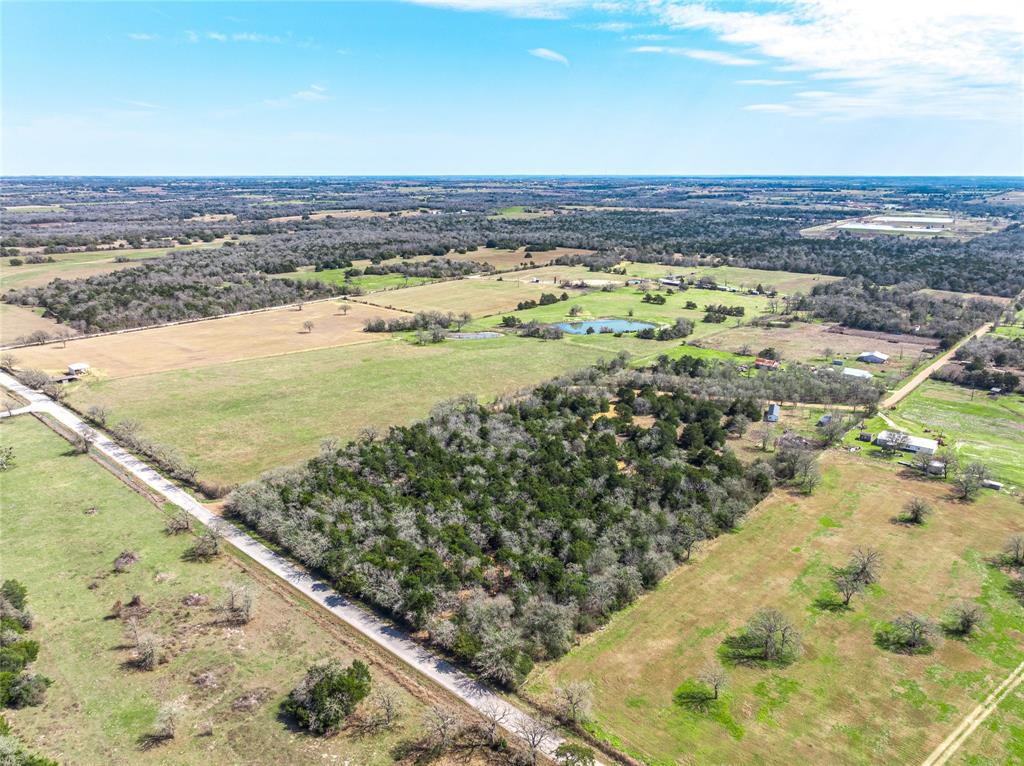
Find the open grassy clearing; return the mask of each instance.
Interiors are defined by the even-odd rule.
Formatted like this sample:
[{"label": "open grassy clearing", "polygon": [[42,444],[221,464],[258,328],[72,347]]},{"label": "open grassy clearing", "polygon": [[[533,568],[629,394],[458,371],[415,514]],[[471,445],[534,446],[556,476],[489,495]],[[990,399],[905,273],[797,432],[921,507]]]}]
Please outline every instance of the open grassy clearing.
[{"label": "open grassy clearing", "polygon": [[494,214],[489,217],[494,218],[517,219],[530,219],[553,216],[554,210],[541,210],[525,206],[508,206],[499,210]]},{"label": "open grassy clearing", "polygon": [[[391,763],[389,748],[415,726],[433,692],[389,674],[355,638],[279,584],[264,578],[257,568],[228,553],[207,564],[182,559],[193,537],[164,535],[165,514],[88,457],[69,454],[67,443],[29,415],[0,423],[0,441],[15,448],[17,465],[4,474],[0,578],[16,577],[26,585],[36,620],[31,636],[42,643],[35,669],[54,679],[42,707],[4,712],[16,733],[35,751],[75,765],[218,763]],[[407,712],[395,733],[365,737],[346,734],[325,740],[294,733],[277,716],[277,706],[312,663],[332,656],[347,662],[356,656],[372,663],[375,684],[396,688]],[[127,603],[137,593],[153,611],[141,619],[142,629],[164,637],[171,659],[148,673],[123,667],[132,654],[126,646],[127,625],[119,619],[106,619],[115,600]],[[225,625],[213,609],[232,583],[248,583],[255,595],[254,618],[247,626]],[[143,753],[136,740],[151,731],[161,702],[179,701],[183,711],[177,739]],[[124,574],[112,574],[112,561],[123,549],[136,551],[141,559]],[[181,600],[194,592],[210,598],[208,605],[186,607]],[[249,694],[255,701],[248,711],[238,701]],[[209,684],[196,683],[206,673]]]},{"label": "open grassy clearing", "polygon": [[1008,305],[1013,298],[1002,296],[989,296],[978,293],[962,292],[958,292],[928,288],[924,288],[916,292],[938,298],[949,299],[985,300],[1002,305]]},{"label": "open grassy clearing", "polygon": [[[32,287],[46,285],[55,278],[70,279],[84,278],[138,265],[137,261],[162,257],[174,251],[199,249],[214,249],[223,246],[223,240],[183,246],[157,248],[100,250],[58,254],[53,255],[54,262],[9,266],[9,259],[0,259],[0,290],[18,287]],[[118,258],[128,258],[127,262],[114,262]]]},{"label": "open grassy clearing", "polygon": [[513,310],[518,303],[528,299],[537,300],[543,291],[539,285],[532,285],[515,281],[501,281],[477,278],[468,278],[441,282],[372,295],[359,299],[371,304],[411,312],[427,310],[458,313],[467,311],[475,317],[486,316],[504,311]]},{"label": "open grassy clearing", "polygon": [[[311,212],[307,215],[293,215],[273,217],[267,220],[276,223],[306,220],[343,219],[355,219],[384,218],[392,216],[402,216],[421,215],[420,210],[406,210],[390,212],[386,211],[377,211],[365,209],[329,209]],[[282,202],[280,203],[266,203],[269,204],[293,204],[289,202]]]},{"label": "open grassy clearing", "polygon": [[1020,310],[1015,316],[1015,325],[1001,325],[993,330],[994,333],[1010,338],[1020,338],[1024,337],[1024,310]]},{"label": "open grassy clearing", "polygon": [[[929,379],[898,404],[895,411],[888,411],[884,414],[902,429],[915,435],[933,438],[943,437],[947,445],[955,446],[963,461],[983,461],[998,479],[1024,488],[1024,395],[1019,394],[991,397],[984,392]],[[866,430],[876,433],[888,427],[882,418],[874,418],[865,425]],[[880,457],[881,451],[876,447],[868,447],[869,454]]]},{"label": "open grassy clearing", "polygon": [[[905,377],[931,355],[922,356],[925,349],[935,345],[931,338],[919,338],[917,344],[908,336],[893,336],[899,339],[899,343],[890,343],[877,339],[830,331],[835,325],[817,322],[795,322],[789,327],[756,327],[748,326],[727,330],[714,336],[714,344],[717,348],[737,352],[747,347],[754,353],[769,347],[777,349],[785,360],[806,362],[829,366],[833,359],[842,359],[851,367],[868,370],[877,376],[888,378],[894,383]],[[862,352],[877,350],[890,355],[889,361],[882,365],[857,362],[857,358]],[[825,354],[825,350],[831,350],[833,354]]]},{"label": "open grassy clearing", "polygon": [[[85,362],[91,365],[93,377],[111,379],[179,369],[196,368],[228,362],[316,349],[379,341],[382,336],[363,332],[363,322],[374,317],[391,318],[400,314],[383,308],[339,300],[328,300],[304,304],[301,311],[291,308],[274,309],[255,313],[83,339],[64,344],[56,343],[19,349],[14,352],[20,367],[33,367],[52,372],[63,372],[69,363]],[[308,321],[313,323],[313,330],[307,333],[303,326]],[[343,302],[348,304],[347,314],[342,307]]]},{"label": "open grassy clearing", "polygon": [[65,209],[57,203],[52,205],[28,205],[8,206],[3,209],[8,213],[37,213],[58,212]]},{"label": "open grassy clearing", "polygon": [[[533,320],[544,323],[572,322],[590,319],[627,318],[659,324],[670,324],[678,317],[685,317],[695,321],[694,332],[687,340],[702,339],[736,327],[752,317],[767,311],[768,300],[762,296],[694,289],[668,296],[665,305],[643,303],[643,292],[629,286],[610,291],[596,290],[587,292],[571,291],[568,300],[521,311],[508,312],[525,322]],[[743,306],[746,310],[746,317],[730,317],[723,323],[702,323],[705,304],[723,304],[729,306]],[[473,323],[475,328],[489,328],[499,325],[501,316],[492,316]],[[684,308],[687,301],[696,302],[698,309]],[[580,308],[577,316],[569,316],[573,306]],[[714,342],[708,341],[709,345],[718,346]]]},{"label": "open grassy clearing", "polygon": [[536,384],[563,371],[578,368],[615,355],[621,349],[650,353],[668,345],[608,336],[550,342],[509,337],[487,340],[450,341],[421,347],[396,339],[112,380],[93,378],[71,387],[71,402],[82,410],[95,403],[109,406],[113,423],[126,417],[138,420],[148,438],[174,447],[200,468],[200,477],[231,484],[253,478],[263,471],[313,455],[324,438],[335,436],[350,440],[366,427],[382,429],[423,417],[439,401],[467,394],[487,400],[505,392]]},{"label": "open grassy clearing", "polygon": [[[823,458],[825,483],[808,499],[777,490],[757,508],[738,533],[719,538],[708,552],[676,570],[662,584],[561,660],[534,672],[528,689],[541,695],[557,682],[589,678],[596,686],[596,732],[655,764],[738,763],[823,763],[836,764],[919,763],[994,686],[1024,658],[1024,610],[1006,591],[1007,575],[985,562],[1009,534],[1020,530],[1021,508],[1012,498],[988,493],[972,506],[949,501],[944,485],[901,478],[890,467],[834,450]],[[672,701],[676,688],[714,658],[723,639],[762,606],[779,607],[800,625],[805,653],[796,663],[783,669],[730,668],[730,686],[717,714],[695,712]],[[989,621],[974,639],[948,639],[932,654],[911,657],[889,653],[873,644],[874,628],[905,608],[936,617],[960,597],[978,601]],[[829,565],[842,565],[857,544],[878,547],[884,560],[880,583],[855,600],[852,611],[834,611],[815,604],[826,589]],[[973,754],[998,761],[1020,734],[1019,720],[972,743]],[[937,509],[925,527],[910,528],[890,522],[912,496],[925,496]]]},{"label": "open grassy clearing", "polygon": [[530,284],[538,283],[549,287],[556,286],[563,281],[576,282],[585,282],[590,285],[601,286],[608,284],[621,285],[625,283],[625,277],[601,272],[594,272],[583,266],[548,265],[535,268],[529,268],[489,276],[485,278],[504,281],[519,281]]},{"label": "open grassy clearing", "polygon": [[556,258],[566,255],[582,254],[592,252],[584,249],[559,247],[552,250],[526,253],[525,247],[514,250],[498,248],[480,247],[476,250],[467,252],[463,254],[452,251],[448,253],[446,257],[458,261],[475,261],[489,264],[499,271],[504,271],[534,265],[546,265]]},{"label": "open grassy clearing", "polygon": [[401,274],[367,275],[350,278],[346,276],[347,269],[331,269],[321,271],[305,270],[272,275],[276,278],[285,278],[312,281],[319,281],[334,285],[342,286],[346,285],[357,286],[367,293],[385,290],[416,286],[433,282],[434,280],[422,277],[407,277]]},{"label": "open grassy clearing", "polygon": [[759,284],[766,288],[773,287],[781,293],[790,294],[798,292],[807,293],[817,284],[824,284],[839,280],[839,277],[817,274],[809,274],[781,271],[774,271],[728,266],[717,267],[707,266],[671,266],[655,264],[625,262],[623,265],[628,277],[649,278],[654,279],[672,274],[695,278],[708,277],[715,279],[718,285],[754,289]]},{"label": "open grassy clearing", "polygon": [[0,345],[7,345],[12,343],[17,339],[36,331],[52,332],[62,327],[55,320],[42,317],[42,309],[35,309],[12,304],[0,303]]}]

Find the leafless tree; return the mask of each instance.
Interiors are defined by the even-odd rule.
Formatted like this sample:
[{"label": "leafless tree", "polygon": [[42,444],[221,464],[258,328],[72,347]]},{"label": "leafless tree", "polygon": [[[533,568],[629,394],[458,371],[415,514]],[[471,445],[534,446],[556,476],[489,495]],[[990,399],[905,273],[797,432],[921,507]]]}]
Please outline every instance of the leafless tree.
[{"label": "leafless tree", "polygon": [[167,519],[165,527],[165,531],[171,535],[175,535],[191,531],[192,527],[192,516],[186,511],[182,509]]},{"label": "leafless tree", "polygon": [[1018,567],[1024,566],[1024,535],[1011,535],[1006,541],[1003,548],[1004,558],[1007,564]]},{"label": "leafless tree", "polygon": [[553,727],[546,721],[538,717],[532,716],[519,721],[516,727],[516,731],[527,746],[532,766],[537,766],[545,744],[553,737]]},{"label": "leafless tree", "polygon": [[989,469],[982,463],[975,462],[968,465],[958,472],[953,481],[954,487],[958,490],[960,498],[967,501],[975,499],[980,491],[984,482],[990,478]]},{"label": "leafless tree", "polygon": [[12,353],[6,352],[1,354],[0,355],[0,369],[11,372],[15,369],[18,360]]},{"label": "leafless tree", "polygon": [[339,309],[344,317],[346,316],[352,306],[346,301],[342,301],[339,305]]},{"label": "leafless tree", "polygon": [[800,633],[787,616],[775,609],[770,608],[759,611],[748,621],[746,629],[746,638],[748,642],[759,649],[761,658],[767,661],[776,661],[797,653],[800,647]]},{"label": "leafless tree", "polygon": [[220,611],[226,615],[226,619],[235,624],[246,624],[251,620],[254,607],[254,598],[252,590],[245,584],[228,586],[228,591],[220,607]]},{"label": "leafless tree", "polygon": [[904,450],[909,443],[909,433],[892,430],[888,433],[888,438],[883,445],[883,451],[889,454],[894,454]]},{"label": "leafless tree", "polygon": [[921,498],[912,498],[904,507],[904,513],[900,520],[904,521],[911,524],[923,524],[927,517],[932,514],[933,510],[930,504]]},{"label": "leafless tree", "polygon": [[929,646],[937,636],[937,627],[930,619],[924,616],[909,612],[905,612],[891,622],[893,638],[901,648],[910,651],[916,651]]},{"label": "leafless tree", "polygon": [[767,451],[769,446],[774,440],[776,429],[773,424],[764,424],[753,433],[759,444],[762,451]]},{"label": "leafless tree", "polygon": [[501,731],[509,717],[509,712],[508,708],[492,703],[480,711],[483,722],[483,728],[489,745],[493,746],[501,740]]},{"label": "leafless tree", "polygon": [[375,723],[381,728],[390,728],[402,715],[402,706],[398,694],[392,689],[388,687],[382,687],[376,691],[373,698]]},{"label": "leafless tree", "polygon": [[964,601],[957,604],[950,608],[945,623],[948,632],[959,636],[968,636],[982,623],[984,615],[980,607],[976,604]]},{"label": "leafless tree", "polygon": [[882,560],[881,553],[876,549],[869,547],[858,547],[853,552],[845,571],[849,573],[866,587],[878,581]]},{"label": "leafless tree", "polygon": [[426,735],[426,739],[431,749],[438,754],[445,752],[451,748],[459,731],[460,718],[453,710],[442,707],[435,707],[425,715],[423,725]]},{"label": "leafless tree", "polygon": [[840,571],[834,579],[836,589],[842,597],[844,606],[848,606],[854,596],[860,593],[864,590],[865,586],[864,582],[855,575],[848,571]]},{"label": "leafless tree", "polygon": [[107,408],[102,405],[91,405],[86,411],[86,418],[95,425],[101,427],[101,428],[105,426],[109,415]]},{"label": "leafless tree", "polygon": [[591,683],[586,681],[573,681],[556,688],[555,692],[557,703],[558,714],[564,721],[572,723],[583,723],[589,720],[592,713],[593,697],[593,687]]},{"label": "leafless tree", "polygon": [[725,668],[720,664],[716,662],[711,662],[704,667],[698,676],[698,680],[708,686],[712,691],[714,699],[718,699],[722,690],[725,688],[728,682],[728,677]]},{"label": "leafless tree", "polygon": [[308,334],[311,333],[314,328],[314,322],[310,320],[307,320],[302,323],[303,331]]},{"label": "leafless tree", "polygon": [[211,526],[206,529],[196,540],[192,547],[188,551],[187,556],[195,560],[206,561],[218,556],[221,552],[221,536],[219,532],[215,527]]}]

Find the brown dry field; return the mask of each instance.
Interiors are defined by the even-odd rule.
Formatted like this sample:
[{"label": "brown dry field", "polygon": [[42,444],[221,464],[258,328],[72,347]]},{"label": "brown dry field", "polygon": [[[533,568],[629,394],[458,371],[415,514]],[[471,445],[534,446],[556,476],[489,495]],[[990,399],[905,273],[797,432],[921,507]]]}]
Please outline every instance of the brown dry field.
[{"label": "brown dry field", "polygon": [[[616,740],[622,748],[655,764],[917,764],[1021,661],[1024,631],[1020,607],[1006,591],[1007,575],[988,564],[986,557],[999,551],[1007,536],[1021,529],[1021,504],[1010,496],[987,493],[970,506],[951,500],[948,484],[903,477],[890,465],[832,450],[821,461],[825,482],[810,498],[777,489],[748,516],[738,533],[721,536],[691,562],[679,567],[658,586],[560,660],[537,668],[527,683],[528,692],[544,696],[557,684],[579,679],[591,680],[595,687],[594,730]],[[724,638],[736,632],[753,613],[766,606],[780,609],[794,620],[802,634],[803,654],[789,667],[769,669],[738,665],[728,669],[729,685],[719,714],[689,711],[673,701],[675,689],[713,659]],[[937,618],[960,599],[977,600],[989,619],[971,640],[946,639],[930,654],[910,656],[888,652],[873,643],[876,628],[906,609]],[[850,610],[824,608],[831,566],[843,565],[853,548],[866,545],[879,549],[883,560],[880,583],[856,598]],[[924,497],[936,511],[921,528],[891,522],[911,497]],[[984,740],[986,764],[1000,763],[1015,730],[1008,726]]]},{"label": "brown dry field", "polygon": [[962,292],[958,292],[927,288],[917,291],[920,293],[942,298],[961,299],[975,299],[991,301],[1003,305],[1008,305],[1012,300],[1012,298],[999,296],[990,296],[977,293]]},{"label": "brown dry field", "polygon": [[0,303],[0,345],[6,345],[12,343],[18,338],[39,330],[52,332],[62,327],[55,321],[43,317],[26,307],[12,304]]},{"label": "brown dry field", "polygon": [[583,254],[591,252],[587,250],[559,247],[549,251],[530,253],[531,257],[527,260],[525,248],[515,250],[481,247],[476,250],[462,254],[452,251],[448,253],[447,258],[458,261],[476,261],[490,264],[500,271],[520,269],[525,265],[546,265],[556,258],[564,255]]},{"label": "brown dry field", "polygon": [[[222,363],[316,349],[371,342],[382,338],[381,334],[367,334],[362,331],[364,320],[375,317],[392,318],[398,313],[377,307],[352,302],[347,316],[341,315],[338,299],[305,304],[303,311],[287,308],[237,316],[71,341],[63,349],[59,343],[16,350],[15,354],[21,367],[33,367],[51,371],[63,371],[71,362],[86,362],[92,366],[94,374],[103,378],[119,378],[178,369],[195,368]],[[312,332],[305,333],[301,327],[306,320],[315,323]]]},{"label": "brown dry field", "polygon": [[[372,304],[412,312],[427,310],[458,313],[466,311],[476,318],[514,309],[519,302],[529,299],[538,300],[543,290],[541,285],[531,285],[514,280],[499,281],[493,278],[471,278],[440,282],[369,295],[359,299]],[[550,285],[546,288],[550,293]]]},{"label": "brown dry field", "polygon": [[537,280],[541,286],[550,287],[564,281],[570,281],[574,282],[583,280],[592,285],[612,284],[619,285],[625,284],[626,276],[600,272],[593,272],[583,266],[572,266],[550,265],[537,268],[530,268],[512,272],[490,275],[486,278],[494,280],[511,281],[518,281],[530,284]]},{"label": "brown dry field", "polygon": [[[718,349],[738,353],[745,346],[749,346],[750,353],[755,354],[763,348],[773,347],[780,351],[783,361],[815,361],[829,364],[832,358],[842,358],[851,366],[879,373],[896,371],[904,375],[915,365],[921,352],[935,344],[932,339],[922,338],[916,343],[908,340],[909,336],[899,336],[900,342],[893,343],[877,338],[867,338],[852,334],[828,332],[829,324],[797,322],[786,328],[767,328],[748,325],[723,331],[707,338],[700,344]],[[855,358],[861,353],[876,350],[888,354],[891,359],[883,365],[860,363]],[[830,347],[834,353],[830,359],[824,358],[823,351]],[[903,360],[898,359],[902,350]]]}]

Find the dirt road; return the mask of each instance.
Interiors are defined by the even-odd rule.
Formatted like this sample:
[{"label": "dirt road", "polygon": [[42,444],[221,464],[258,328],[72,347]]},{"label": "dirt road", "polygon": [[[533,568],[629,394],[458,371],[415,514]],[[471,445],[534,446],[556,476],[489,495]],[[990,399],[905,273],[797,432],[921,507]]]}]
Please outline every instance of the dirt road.
[{"label": "dirt road", "polygon": [[947,351],[939,356],[881,402],[878,409],[887,409],[893,407],[925,381],[932,373],[947,363],[957,349],[972,339],[982,336],[991,330],[993,323],[987,323],[977,330],[962,339]]}]

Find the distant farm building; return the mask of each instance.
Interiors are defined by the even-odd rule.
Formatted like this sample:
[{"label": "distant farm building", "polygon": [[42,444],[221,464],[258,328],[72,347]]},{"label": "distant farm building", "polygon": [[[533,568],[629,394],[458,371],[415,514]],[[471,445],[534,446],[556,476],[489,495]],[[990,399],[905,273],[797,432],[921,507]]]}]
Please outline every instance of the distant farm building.
[{"label": "distant farm building", "polygon": [[875,438],[874,443],[879,446],[885,448],[896,446],[903,451],[909,452],[914,454],[921,453],[928,455],[934,454],[938,448],[938,442],[934,440],[910,435],[902,432],[885,430],[879,433]]},{"label": "distant farm building", "polygon": [[767,409],[765,416],[765,421],[770,422],[778,422],[781,412],[780,404],[776,404],[772,403]]},{"label": "distant farm building", "polygon": [[817,422],[817,427],[823,427],[829,424],[832,420],[832,415],[828,414],[823,414]]},{"label": "distant farm building", "polygon": [[889,358],[889,355],[876,351],[863,352],[858,356],[857,360],[861,362],[881,364],[887,362]]},{"label": "distant farm building", "polygon": [[861,379],[870,379],[874,377],[873,374],[865,370],[847,367],[842,370],[842,374],[844,375]]},{"label": "distant farm building", "polygon": [[682,277],[673,275],[668,275],[658,279],[658,282],[663,285],[671,287],[680,287],[682,284]]},{"label": "distant farm building", "polygon": [[79,376],[88,373],[90,369],[90,365],[81,361],[80,363],[73,363],[68,365],[67,374],[70,376]]},{"label": "distant farm building", "polygon": [[776,370],[780,368],[780,362],[777,360],[758,357],[755,360],[754,365],[757,369]]}]

